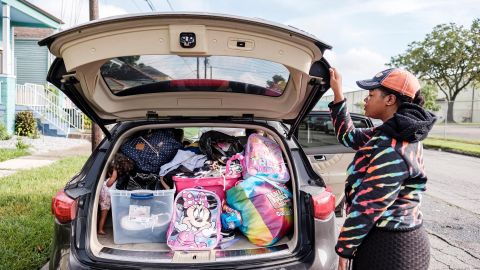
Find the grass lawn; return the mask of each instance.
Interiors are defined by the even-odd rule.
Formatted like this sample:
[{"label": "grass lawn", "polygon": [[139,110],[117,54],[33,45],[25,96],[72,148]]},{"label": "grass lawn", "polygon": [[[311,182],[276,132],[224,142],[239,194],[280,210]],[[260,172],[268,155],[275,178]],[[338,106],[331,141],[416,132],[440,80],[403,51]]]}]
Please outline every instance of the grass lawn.
[{"label": "grass lawn", "polygon": [[18,157],[28,155],[29,153],[27,149],[0,149],[0,162],[1,162]]},{"label": "grass lawn", "polygon": [[71,157],[60,160],[49,166],[18,172],[14,174],[0,179],[0,269],[40,269],[48,260],[53,231],[53,217],[51,213],[51,198],[61,188],[65,185],[69,178],[80,170],[87,157]]},{"label": "grass lawn", "polygon": [[458,153],[465,154],[473,156],[480,157],[480,141],[470,141],[458,139],[446,139],[434,137],[429,137],[423,142],[425,147],[426,148],[441,149],[445,151],[453,152]]}]

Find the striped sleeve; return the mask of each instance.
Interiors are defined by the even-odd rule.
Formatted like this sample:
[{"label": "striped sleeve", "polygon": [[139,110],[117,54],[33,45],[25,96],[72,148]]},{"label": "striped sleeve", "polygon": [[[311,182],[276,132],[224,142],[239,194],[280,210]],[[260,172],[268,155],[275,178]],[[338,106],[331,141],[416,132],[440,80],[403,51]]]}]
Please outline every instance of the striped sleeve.
[{"label": "striped sleeve", "polygon": [[345,146],[357,150],[362,147],[368,142],[375,132],[375,128],[355,128],[349,113],[347,109],[346,103],[346,99],[338,103],[332,102],[328,105],[330,109],[330,113],[335,131],[336,136],[339,142]]},{"label": "striped sleeve", "polygon": [[[359,245],[377,221],[383,215],[389,215],[387,209],[393,204],[399,193],[404,180],[408,178],[409,174],[408,168],[403,158],[391,147],[387,148],[378,148],[372,153],[370,161],[368,165],[359,169],[358,174],[361,178],[356,181],[352,186],[351,194],[355,194],[351,203],[347,209],[347,217],[341,230],[335,250],[340,257],[351,258]],[[358,172],[352,172],[353,177]]]}]

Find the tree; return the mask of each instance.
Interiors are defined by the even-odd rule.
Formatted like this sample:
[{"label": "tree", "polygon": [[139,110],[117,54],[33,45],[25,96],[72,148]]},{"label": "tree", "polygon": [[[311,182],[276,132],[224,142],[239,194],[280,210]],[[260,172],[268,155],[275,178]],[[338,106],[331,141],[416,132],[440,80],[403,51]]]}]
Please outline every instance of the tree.
[{"label": "tree", "polygon": [[467,29],[454,23],[437,25],[432,32],[427,35],[423,41],[416,41],[409,44],[405,53],[392,57],[388,65],[404,67],[416,75],[421,79],[436,86],[445,96],[448,102],[447,121],[453,122],[453,104],[458,94],[468,86],[480,81],[480,19],[478,18],[472,22],[470,29]]},{"label": "tree", "polygon": [[131,65],[135,65],[139,64],[137,62],[140,58],[140,56],[138,55],[134,56],[130,56],[118,57],[119,60],[127,64]]},{"label": "tree", "polygon": [[438,89],[433,85],[431,84],[427,84],[421,88],[421,92],[424,97],[425,101],[424,107],[429,110],[433,111],[437,111],[441,108],[440,107],[436,102],[436,101],[438,94]]},{"label": "tree", "polygon": [[272,77],[272,81],[268,80],[266,83],[267,83],[268,88],[274,89],[281,88],[279,89],[284,89],[286,82],[284,77],[280,75],[273,75]]}]

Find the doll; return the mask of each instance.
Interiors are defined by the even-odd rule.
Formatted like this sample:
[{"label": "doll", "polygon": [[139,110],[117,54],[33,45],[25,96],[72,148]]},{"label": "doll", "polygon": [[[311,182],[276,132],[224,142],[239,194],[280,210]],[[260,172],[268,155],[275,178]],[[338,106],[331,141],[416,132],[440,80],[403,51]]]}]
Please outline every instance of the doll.
[{"label": "doll", "polygon": [[107,216],[109,211],[111,207],[111,200],[109,190],[114,184],[117,180],[123,176],[128,175],[132,171],[134,167],[134,163],[122,154],[116,153],[113,161],[109,164],[107,172],[107,179],[104,183],[100,193],[99,204],[101,212],[98,228],[98,234],[105,235],[104,227]]}]

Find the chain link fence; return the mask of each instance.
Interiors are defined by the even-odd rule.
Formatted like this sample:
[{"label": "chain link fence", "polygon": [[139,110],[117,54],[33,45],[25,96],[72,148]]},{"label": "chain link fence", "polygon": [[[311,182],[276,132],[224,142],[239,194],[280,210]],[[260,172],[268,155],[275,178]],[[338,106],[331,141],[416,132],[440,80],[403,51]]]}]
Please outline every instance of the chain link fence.
[{"label": "chain link fence", "polygon": [[439,122],[444,122],[444,119],[447,119],[448,115],[448,105],[453,106],[452,112],[453,122],[460,124],[464,124],[475,123],[480,124],[480,100],[474,100],[470,101],[456,101],[452,102],[444,101],[437,101],[437,103],[440,107],[439,111],[435,112],[439,118]]},{"label": "chain link fence", "polygon": [[458,101],[450,102],[450,105],[453,105],[452,114],[453,122],[444,121],[448,118],[448,101],[442,101],[436,103],[441,106],[438,111],[434,112],[438,119],[436,124],[430,134],[430,136],[440,137],[446,139],[457,139],[480,142],[480,100],[473,100],[469,101]]}]

